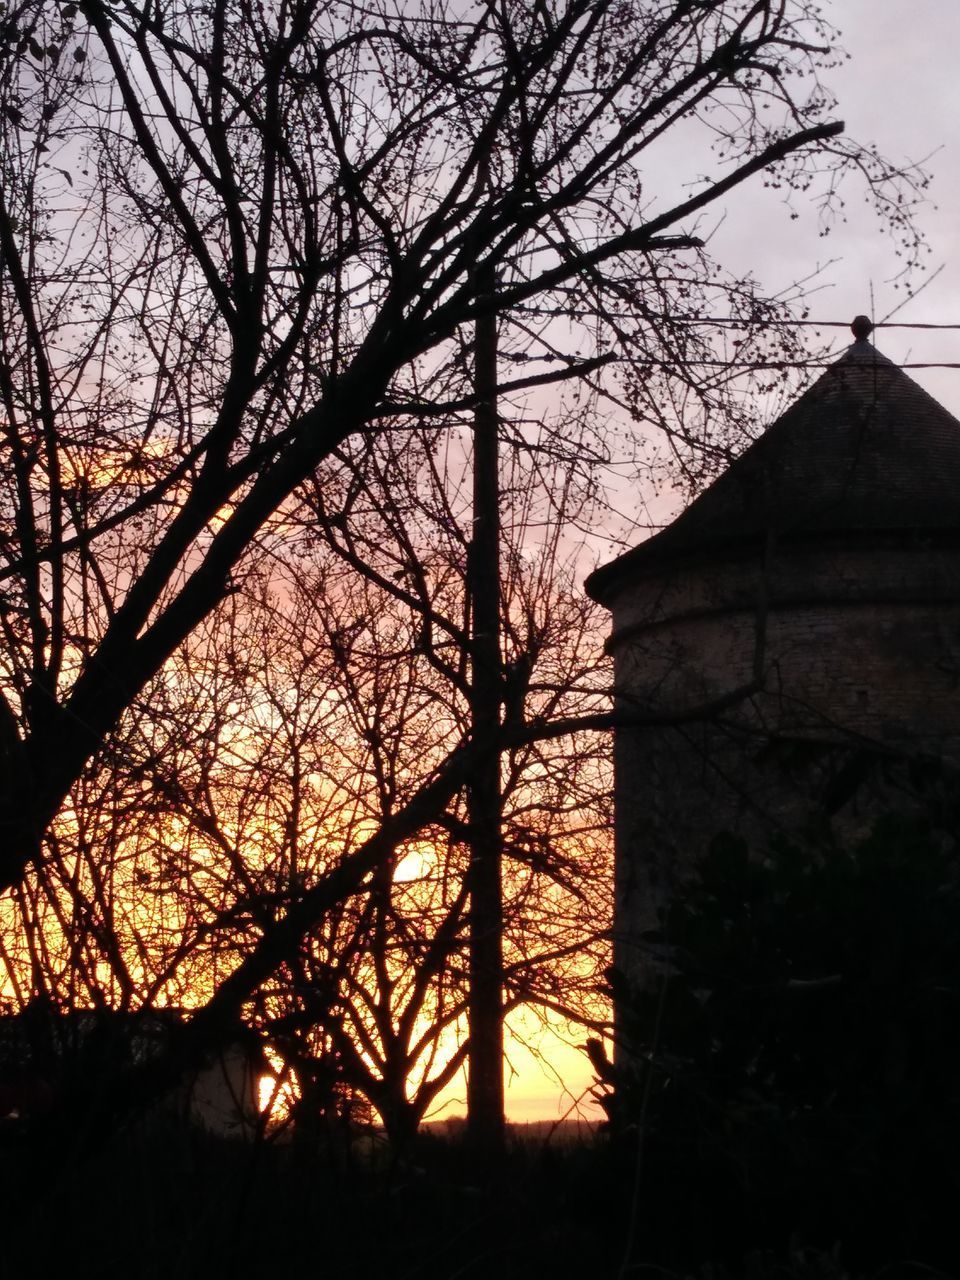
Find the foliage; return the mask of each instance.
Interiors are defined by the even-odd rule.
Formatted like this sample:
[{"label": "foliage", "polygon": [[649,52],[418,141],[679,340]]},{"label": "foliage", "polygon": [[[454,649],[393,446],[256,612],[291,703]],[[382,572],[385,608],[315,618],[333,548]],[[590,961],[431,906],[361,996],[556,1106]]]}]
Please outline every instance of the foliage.
[{"label": "foliage", "polygon": [[645,1124],[645,1213],[667,1233],[687,1231],[695,1249],[721,1248],[733,1254],[769,1244],[782,1248],[791,1234],[824,1248],[840,1242],[846,1259],[865,1266],[906,1257],[949,1266],[951,1221],[958,1188],[955,1157],[960,1131],[960,861],[956,835],[916,818],[888,817],[860,841],[812,847],[780,840],[759,858],[730,836],[718,837],[696,873],[663,915],[657,939],[672,959],[657,988],[621,995],[623,1065],[606,1073],[616,1085],[605,1106],[620,1133]]}]

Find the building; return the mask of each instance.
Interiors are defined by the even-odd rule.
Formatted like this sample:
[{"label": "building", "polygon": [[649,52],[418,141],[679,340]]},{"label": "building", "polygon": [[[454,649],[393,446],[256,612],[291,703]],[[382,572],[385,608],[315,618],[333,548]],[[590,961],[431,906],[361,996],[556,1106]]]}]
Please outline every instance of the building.
[{"label": "building", "polygon": [[[169,1044],[170,1035],[183,1020],[181,1012],[169,1009],[145,1009],[128,1012],[108,1010],[51,1011],[37,1001],[21,1012],[0,1016],[0,1126],[25,1124],[57,1107],[64,1089],[85,1079],[95,1092],[98,1081],[161,1057]],[[219,1049],[201,1068],[190,1071],[156,1105],[166,1120],[187,1122],[221,1138],[252,1138],[259,1128],[259,1080],[265,1069],[263,1054],[255,1035],[236,1037]]]},{"label": "building", "polygon": [[887,803],[899,763],[960,758],[960,423],[869,343],[870,323],[860,316],[853,324],[855,344],[667,528],[590,576],[586,589],[611,610],[617,707],[637,724],[616,731],[616,967],[642,979],[645,959],[639,936],[656,920],[656,908],[720,829],[743,833],[754,845],[776,830],[814,832],[822,824],[863,825]]}]

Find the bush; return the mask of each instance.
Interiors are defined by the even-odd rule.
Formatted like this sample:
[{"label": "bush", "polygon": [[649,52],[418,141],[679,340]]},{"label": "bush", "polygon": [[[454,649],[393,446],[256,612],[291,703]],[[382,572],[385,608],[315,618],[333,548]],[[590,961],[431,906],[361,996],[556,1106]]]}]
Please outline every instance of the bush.
[{"label": "bush", "polygon": [[608,1070],[607,1110],[620,1143],[629,1146],[643,1121],[645,1239],[687,1259],[742,1256],[759,1248],[784,1249],[795,1239],[822,1249],[838,1244],[845,1264],[864,1269],[907,1258],[950,1267],[960,1179],[960,861],[956,837],[919,820],[889,816],[855,847],[808,847],[781,841],[757,858],[737,839],[722,835],[666,912],[652,941],[671,958],[670,971],[648,989],[628,992],[613,975],[625,1048],[619,1068]]}]

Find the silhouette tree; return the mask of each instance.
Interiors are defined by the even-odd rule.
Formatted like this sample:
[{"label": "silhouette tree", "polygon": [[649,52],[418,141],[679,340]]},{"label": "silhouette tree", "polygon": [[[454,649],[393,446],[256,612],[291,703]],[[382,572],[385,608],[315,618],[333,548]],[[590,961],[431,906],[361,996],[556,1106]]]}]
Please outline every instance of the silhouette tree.
[{"label": "silhouette tree", "polygon": [[[403,416],[449,414],[473,399],[463,382],[456,335],[492,302],[478,298],[475,265],[498,271],[497,308],[530,366],[512,385],[546,385],[601,370],[616,343],[617,356],[676,371],[675,321],[694,313],[715,279],[697,237],[698,215],[750,177],[819,190],[829,208],[842,170],[859,168],[911,247],[911,231],[882,162],[843,139],[826,94],[807,76],[830,58],[830,35],[810,2],[679,1],[630,7],[613,3],[375,6],[305,0],[262,12],[231,0],[145,8],[131,1],[61,6],[35,0],[7,9],[2,35],[2,304],[4,672],[0,884],[13,886],[42,854],[43,837],[71,787],[169,656],[228,594],[251,544],[296,503],[297,488],[357,432],[380,432]],[[675,131],[700,120],[716,143],[716,178],[643,186],[643,167]],[[749,291],[730,285],[748,320],[769,316]],[[649,404],[649,390],[634,379],[630,395]]]},{"label": "silhouette tree", "polygon": [[[698,237],[700,215],[750,178],[814,192],[829,218],[843,171],[859,170],[910,259],[917,249],[909,214],[919,175],[896,175],[873,153],[844,140],[817,72],[831,61],[831,34],[810,0],[676,0],[628,7],[610,0],[395,5],[303,0],[259,10],[237,0],[60,4],[34,0],[6,8],[0,33],[0,390],[4,414],[0,452],[0,880],[30,916],[53,876],[71,904],[59,925],[81,953],[113,949],[109,970],[127,998],[173,981],[187,954],[205,954],[211,994],[180,1047],[197,1055],[341,905],[372,884],[409,839],[449,818],[479,753],[465,734],[423,752],[420,766],[306,878],[287,839],[286,895],[259,882],[214,813],[216,797],[192,786],[175,717],[187,716],[208,768],[219,764],[231,710],[221,699],[239,681],[254,704],[266,678],[262,660],[210,643],[267,558],[291,563],[286,534],[322,512],[326,529],[356,563],[355,510],[384,510],[357,458],[387,463],[393,490],[417,501],[407,445],[423,422],[451,446],[474,407],[466,336],[481,315],[498,312],[509,396],[590,385],[645,425],[662,424],[678,452],[702,426],[710,447],[727,380],[696,381],[690,361],[714,355],[710,335],[687,323],[719,300],[745,323],[743,355],[781,349],[783,309],[712,265]],[[84,819],[80,861],[62,855],[83,792],[126,820],[153,806],[158,822],[146,844],[161,845],[161,807],[182,811],[188,838],[162,874],[181,877],[174,920],[147,912],[169,964],[145,981],[119,946],[117,866],[147,902],[156,870],[119,851],[104,822]],[[580,417],[533,441],[522,423],[511,440],[544,475],[557,460],[585,472],[615,447],[602,422]],[[505,688],[504,743],[519,753],[564,731],[562,695],[524,704],[526,654],[518,652]],[[399,556],[394,586],[426,604],[414,647],[444,670],[443,626],[415,560]],[[346,688],[354,618],[331,630],[310,660]],[[223,864],[188,858],[203,823]],[[53,972],[32,931],[23,942],[35,976]],[[193,669],[197,702],[187,710],[175,684]],[[478,290],[479,267],[497,274],[495,299]],[[156,752],[124,754],[140,727]],[[43,910],[64,915],[57,893]]]},{"label": "silhouette tree", "polygon": [[[94,775],[73,792],[71,816],[55,825],[57,852],[28,882],[5,940],[5,977],[27,999],[39,988],[60,1008],[86,1005],[134,1008],[157,1001],[189,1009],[202,1002],[277,920],[415,792],[425,772],[472,738],[467,597],[463,573],[470,505],[454,520],[441,496],[455,491],[468,460],[465,454],[428,503],[424,477],[413,486],[421,506],[415,515],[392,484],[392,464],[366,465],[363,510],[319,535],[327,520],[318,491],[312,520],[288,532],[281,566],[268,559],[174,657]],[[324,912],[250,993],[243,1014],[274,1047],[294,1095],[303,1132],[308,1113],[333,1137],[345,1104],[358,1097],[375,1106],[397,1148],[407,1148],[419,1122],[466,1060],[469,826],[465,797],[457,792],[412,838],[385,852],[369,879]],[[505,1011],[522,1005],[595,1021],[590,1001],[603,960],[609,889],[605,810],[609,787],[596,732],[513,746],[504,759],[508,909],[505,914]],[[590,603],[578,591],[557,554],[562,518],[537,554],[510,555],[504,590],[511,716],[554,718],[604,708],[606,681]],[[431,623],[448,637],[437,660],[424,639],[428,601]],[[530,486],[505,469],[515,498],[530,506]],[[425,602],[409,596],[413,578],[429,589]],[[407,469],[414,470],[412,439],[406,439]]]}]

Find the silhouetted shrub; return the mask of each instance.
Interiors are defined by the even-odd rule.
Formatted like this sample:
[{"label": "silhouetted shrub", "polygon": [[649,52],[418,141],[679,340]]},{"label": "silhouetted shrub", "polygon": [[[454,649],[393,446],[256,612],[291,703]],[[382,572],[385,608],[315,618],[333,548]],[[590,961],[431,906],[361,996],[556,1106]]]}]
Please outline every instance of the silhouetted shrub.
[{"label": "silhouetted shrub", "polygon": [[614,975],[626,1051],[615,1068],[599,1068],[613,1087],[605,1102],[618,1142],[631,1153],[642,1121],[644,1167],[641,1208],[646,1244],[681,1258],[740,1257],[758,1248],[784,1249],[792,1237],[824,1249],[838,1243],[849,1265],[867,1268],[909,1257],[948,1267],[954,1256],[953,1223],[960,1190],[960,858],[956,838],[917,819],[888,817],[854,848],[777,843],[759,858],[730,836],[720,836],[663,917],[651,943],[670,958],[670,968],[643,990],[628,992]]}]

